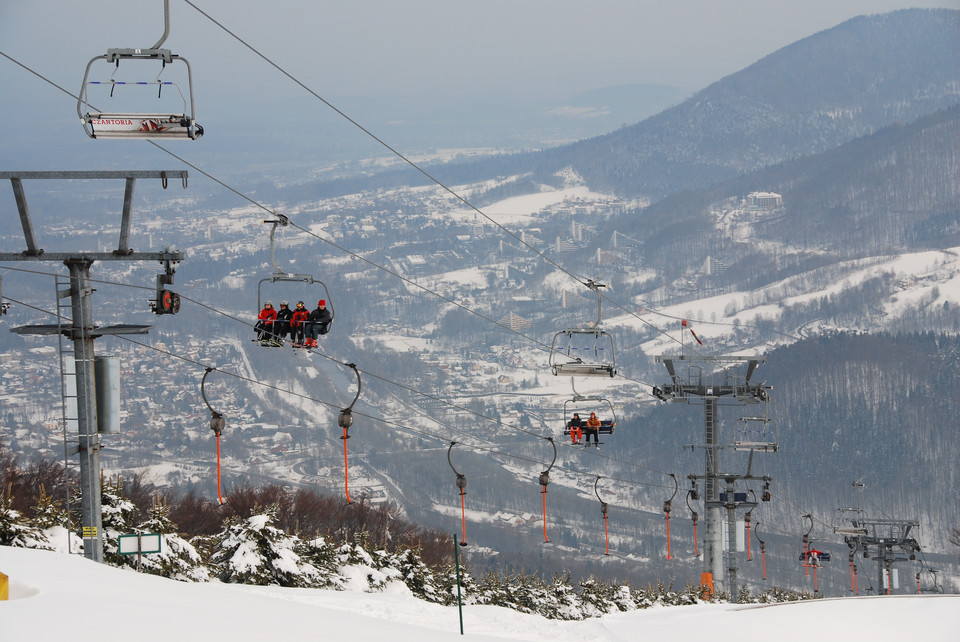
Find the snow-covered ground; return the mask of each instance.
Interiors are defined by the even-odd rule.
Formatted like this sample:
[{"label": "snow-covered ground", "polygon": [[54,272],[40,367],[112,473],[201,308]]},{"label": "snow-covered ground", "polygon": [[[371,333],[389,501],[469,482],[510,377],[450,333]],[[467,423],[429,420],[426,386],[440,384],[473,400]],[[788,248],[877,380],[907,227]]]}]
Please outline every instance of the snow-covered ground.
[{"label": "snow-covered ground", "polygon": [[10,577],[10,601],[0,601],[0,639],[5,641],[69,639],[74,642],[120,640],[228,640],[232,642],[275,640],[414,640],[424,642],[445,640],[614,641],[640,639],[682,641],[763,639],[774,638],[779,642],[858,639],[954,642],[957,638],[959,595],[867,597],[820,600],[766,606],[718,604],[655,608],[575,622],[554,621],[497,607],[464,605],[462,638],[457,607],[438,606],[414,598],[402,584],[394,583],[383,593],[245,586],[216,583],[183,583],[98,564],[64,553],[0,547],[0,571]]}]

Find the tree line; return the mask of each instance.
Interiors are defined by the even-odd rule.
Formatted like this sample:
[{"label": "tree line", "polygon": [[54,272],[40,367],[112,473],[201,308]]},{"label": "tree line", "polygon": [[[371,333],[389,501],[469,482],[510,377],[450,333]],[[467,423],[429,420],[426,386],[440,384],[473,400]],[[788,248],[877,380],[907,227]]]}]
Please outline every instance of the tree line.
[{"label": "tree line", "polygon": [[[180,581],[236,583],[339,590],[358,587],[373,593],[393,582],[403,583],[414,597],[440,604],[455,605],[460,598],[467,603],[501,606],[554,619],[574,620],[659,605],[693,604],[709,599],[727,600],[729,595],[708,596],[703,586],[687,586],[679,591],[659,583],[639,589],[589,578],[573,581],[568,572],[559,571],[550,579],[527,573],[488,572],[475,579],[467,569],[454,563],[450,538],[444,533],[422,528],[400,517],[392,507],[374,505],[362,498],[346,506],[341,499],[306,490],[290,490],[274,484],[261,487],[241,486],[228,493],[222,506],[191,491],[170,498],[140,476],[104,478],[101,483],[105,562]],[[77,481],[59,463],[41,458],[23,467],[0,443],[0,476],[4,488],[0,503],[0,545],[53,550],[51,538],[61,534],[69,513],[51,493],[67,484],[74,490]],[[119,554],[119,534],[159,533],[163,542],[160,553],[141,556]],[[744,586],[737,595],[740,602],[777,602],[811,598],[810,594],[773,588],[753,597]],[[71,502],[71,514],[79,504],[78,500]],[[74,524],[79,522],[76,515],[69,515]]]}]

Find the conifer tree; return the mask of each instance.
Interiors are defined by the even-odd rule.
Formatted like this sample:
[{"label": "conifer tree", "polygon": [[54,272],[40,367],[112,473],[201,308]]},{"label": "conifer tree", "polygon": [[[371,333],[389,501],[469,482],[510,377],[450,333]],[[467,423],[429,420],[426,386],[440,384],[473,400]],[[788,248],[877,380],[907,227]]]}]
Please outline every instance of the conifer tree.
[{"label": "conifer tree", "polygon": [[[444,597],[443,604],[452,605],[457,604],[458,590],[458,576],[455,562],[451,561],[450,563],[442,567],[438,579],[438,586]],[[469,572],[465,566],[461,564],[459,576],[459,595],[463,603],[477,603],[480,591],[478,582]]]},{"label": "conifer tree", "polygon": [[45,489],[41,484],[33,508],[33,516],[32,521],[37,527],[44,530],[49,528],[66,525],[66,512],[61,503],[46,493]]},{"label": "conifer tree", "polygon": [[618,610],[614,600],[615,590],[609,585],[603,582],[598,581],[592,578],[580,581],[580,598],[584,614],[588,617],[595,617]]},{"label": "conifer tree", "polygon": [[312,585],[316,588],[322,588],[340,590],[344,590],[345,579],[340,570],[338,546],[328,538],[319,537],[303,542],[302,559],[317,571]]},{"label": "conifer tree", "polygon": [[219,578],[222,582],[261,585],[276,585],[288,587],[305,587],[312,586],[317,576],[317,569],[301,558],[299,551],[303,550],[302,542],[295,536],[287,535],[273,525],[277,518],[279,508],[276,504],[263,508],[257,507],[249,518],[230,518],[225,522],[223,531],[217,535],[212,561]]},{"label": "conifer tree", "polygon": [[201,556],[193,545],[178,534],[176,524],[170,519],[170,507],[163,498],[155,499],[146,520],[137,527],[138,533],[149,534],[161,534],[161,552],[144,556],[142,560],[142,568],[145,572],[182,581],[209,581],[211,577],[209,571],[204,565]]},{"label": "conifer tree", "polygon": [[400,578],[416,597],[431,602],[444,604],[446,600],[445,596],[433,572],[422,560],[419,549],[404,548],[391,556],[390,566],[398,570],[400,574]]},{"label": "conifer tree", "polygon": [[9,487],[0,496],[0,545],[25,548],[33,548],[49,550],[53,548],[42,530],[34,525],[18,511],[12,508],[13,500]]},{"label": "conifer tree", "polygon": [[136,566],[136,555],[120,555],[119,550],[119,535],[133,534],[134,530],[134,522],[137,509],[133,503],[124,497],[122,480],[118,474],[114,482],[101,480],[101,509],[104,547],[104,561],[109,564],[120,566]]},{"label": "conifer tree", "polygon": [[542,613],[545,617],[566,620],[582,620],[584,616],[580,600],[570,582],[570,573],[566,572],[561,575],[556,575],[548,588],[550,612]]}]

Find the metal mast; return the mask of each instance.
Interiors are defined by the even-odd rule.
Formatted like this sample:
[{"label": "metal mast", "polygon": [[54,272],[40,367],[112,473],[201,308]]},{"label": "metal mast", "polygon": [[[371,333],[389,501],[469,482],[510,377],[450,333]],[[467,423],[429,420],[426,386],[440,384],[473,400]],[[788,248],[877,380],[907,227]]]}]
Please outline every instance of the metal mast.
[{"label": "metal mast", "polygon": [[[187,172],[183,170],[167,171],[127,171],[25,172],[0,171],[0,179],[9,179],[14,192],[27,249],[19,253],[0,253],[0,261],[60,261],[66,265],[70,273],[69,290],[58,292],[58,296],[71,298],[72,321],[67,329],[60,324],[19,326],[10,331],[23,335],[56,335],[62,333],[74,342],[78,440],[74,450],[69,448],[67,453],[79,455],[82,502],[81,529],[85,557],[98,562],[104,561],[100,483],[100,444],[96,398],[94,339],[107,334],[146,334],[150,325],[122,325],[99,327],[94,324],[90,275],[91,265],[98,260],[157,261],[166,264],[170,283],[172,279],[171,264],[183,259],[182,253],[174,251],[152,252],[136,252],[128,246],[131,223],[131,215],[134,187],[137,178],[160,178],[166,188],[168,178],[179,178],[186,187]],[[118,248],[112,252],[45,252],[37,243],[22,182],[27,179],[114,179],[125,178],[125,190]],[[158,300],[162,290],[158,284]]]},{"label": "metal mast", "polygon": [[[730,562],[727,569],[729,579],[725,580],[722,539],[722,509],[728,508],[728,519],[735,524],[734,511],[738,505],[732,492],[734,480],[747,476],[723,474],[720,468],[720,452],[724,445],[720,436],[718,420],[719,399],[729,397],[741,405],[759,403],[768,399],[768,387],[763,384],[751,384],[750,379],[764,357],[713,356],[707,355],[681,355],[657,355],[656,360],[663,363],[671,380],[661,388],[655,386],[652,393],[663,401],[690,403],[695,398],[703,401],[704,413],[704,442],[701,446],[704,450],[704,489],[705,523],[703,547],[704,571],[711,573],[718,592],[726,591],[736,600],[735,530],[730,531]],[[743,378],[735,376],[730,367],[705,373],[706,367],[719,364],[747,365],[747,373]],[[721,495],[721,485],[725,481],[729,491]],[[678,362],[682,365],[684,371],[678,371]]]}]

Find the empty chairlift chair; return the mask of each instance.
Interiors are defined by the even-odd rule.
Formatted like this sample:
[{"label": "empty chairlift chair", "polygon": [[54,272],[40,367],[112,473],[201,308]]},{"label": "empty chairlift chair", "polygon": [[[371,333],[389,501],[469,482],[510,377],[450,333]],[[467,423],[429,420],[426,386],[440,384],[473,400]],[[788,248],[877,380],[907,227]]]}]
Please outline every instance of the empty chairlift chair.
[{"label": "empty chairlift chair", "polygon": [[[196,123],[195,116],[191,67],[186,59],[160,47],[169,33],[169,1],[164,0],[165,30],[161,39],[151,48],[124,48],[108,49],[106,54],[92,58],[86,67],[77,103],[77,112],[85,132],[90,138],[179,139],[196,140],[202,136],[203,128]],[[160,78],[175,63],[181,63],[186,73],[177,75],[177,79],[186,84],[186,95],[178,82]],[[105,80],[91,80],[91,71],[96,64],[98,69],[106,65],[112,65],[113,71]],[[92,100],[121,102],[123,107],[107,110],[92,104]],[[141,73],[146,70],[147,76],[119,77],[121,69],[125,72]]]}]

